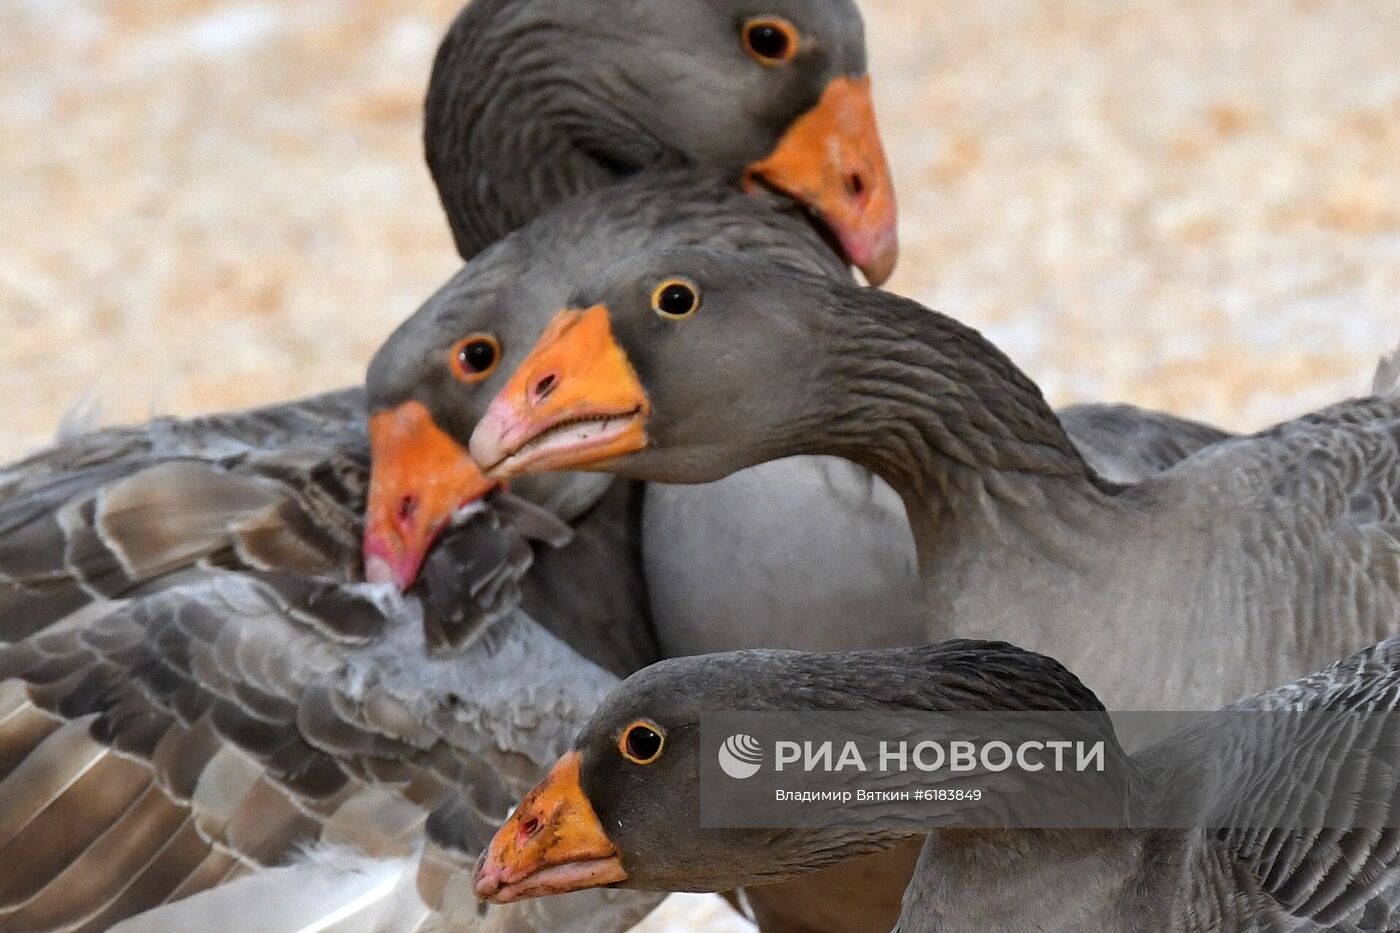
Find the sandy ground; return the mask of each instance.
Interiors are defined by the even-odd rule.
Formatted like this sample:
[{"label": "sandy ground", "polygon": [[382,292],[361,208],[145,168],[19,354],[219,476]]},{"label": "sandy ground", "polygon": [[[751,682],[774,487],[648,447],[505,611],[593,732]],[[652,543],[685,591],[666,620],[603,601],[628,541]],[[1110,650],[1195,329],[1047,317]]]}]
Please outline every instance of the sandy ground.
[{"label": "sandy ground", "polygon": [[[979,325],[1033,374],[1056,402],[1110,399],[1163,407],[1239,428],[1253,428],[1363,389],[1376,356],[1400,341],[1400,11],[1394,0],[1052,0],[865,0],[880,111],[902,199],[904,261],[892,287]],[[379,339],[457,265],[419,151],[419,104],[435,43],[459,0],[0,0],[0,458],[41,446],[74,404],[95,405],[107,422],[270,402],[356,381]],[[676,900],[650,930],[739,930],[710,899]]]}]

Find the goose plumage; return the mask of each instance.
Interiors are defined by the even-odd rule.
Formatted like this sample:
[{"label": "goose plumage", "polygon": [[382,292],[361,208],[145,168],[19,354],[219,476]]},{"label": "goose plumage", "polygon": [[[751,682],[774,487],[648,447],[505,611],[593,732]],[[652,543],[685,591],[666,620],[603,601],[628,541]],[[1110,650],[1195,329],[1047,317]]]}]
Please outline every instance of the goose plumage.
[{"label": "goose plumage", "polygon": [[[299,851],[351,850],[375,867],[337,871],[327,854],[294,870],[323,869],[315,919],[379,910],[392,893],[409,897],[413,910],[395,913],[396,929],[414,930],[428,918],[417,891],[456,921],[478,921],[472,899],[450,885],[508,806],[512,790],[552,757],[560,724],[585,714],[614,681],[517,610],[519,584],[532,558],[530,535],[562,546],[571,532],[547,513],[508,497],[465,517],[430,563],[422,591],[412,596],[355,581],[364,474],[364,438],[265,453],[133,453],[131,436],[111,434],[117,462],[103,462],[93,436],[81,461],[41,481],[32,468],[0,506],[0,636],[0,800],[4,801],[0,843],[9,867],[0,897],[0,924],[9,929],[104,929],[130,916],[295,859]],[[580,908],[490,919],[523,929],[550,929]],[[622,930],[652,904],[609,900],[592,906]],[[523,676],[506,690],[489,671],[513,656]],[[574,672],[561,681],[549,667]]]}]

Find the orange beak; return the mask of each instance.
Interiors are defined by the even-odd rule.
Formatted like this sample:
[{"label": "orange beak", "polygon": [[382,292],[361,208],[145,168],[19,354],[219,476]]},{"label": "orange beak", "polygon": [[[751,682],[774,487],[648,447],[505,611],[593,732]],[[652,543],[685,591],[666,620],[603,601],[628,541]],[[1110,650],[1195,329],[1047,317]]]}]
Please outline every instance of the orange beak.
[{"label": "orange beak", "polygon": [[841,77],[829,84],[815,107],[796,120],[769,156],[747,168],[744,179],[750,189],[766,184],[809,206],[836,235],[852,264],[860,268],[871,284],[879,286],[889,279],[898,259],[897,210],[891,176],[875,118],[869,76],[859,78]]},{"label": "orange beak", "polygon": [[426,406],[411,400],[394,409],[372,414],[369,424],[372,461],[371,479],[363,547],[366,579],[372,582],[394,582],[401,590],[406,589],[415,581],[427,552],[457,510],[495,488],[463,448],[435,424]]},{"label": "orange beak", "polygon": [[628,879],[619,855],[607,837],[579,782],[580,753],[574,750],[562,756],[544,780],[527,795],[492,840],[476,869],[475,890],[479,898],[500,904],[524,898],[565,893],[617,883]]},{"label": "orange beak", "polygon": [[528,473],[591,468],[646,447],[645,417],[650,413],[650,402],[632,366],[612,334],[607,307],[600,305],[584,310],[564,310],[557,315],[493,402],[471,437],[471,454],[498,481]]}]

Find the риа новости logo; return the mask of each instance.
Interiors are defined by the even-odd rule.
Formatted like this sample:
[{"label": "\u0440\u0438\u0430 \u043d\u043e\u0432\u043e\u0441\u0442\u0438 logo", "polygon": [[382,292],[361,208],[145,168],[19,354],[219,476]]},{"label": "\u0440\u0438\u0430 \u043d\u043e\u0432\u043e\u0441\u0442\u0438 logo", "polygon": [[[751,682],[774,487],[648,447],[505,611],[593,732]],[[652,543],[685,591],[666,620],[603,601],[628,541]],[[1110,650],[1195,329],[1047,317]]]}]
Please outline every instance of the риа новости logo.
[{"label": "\u0440\u0438\u0430 \u043d\u043e\u0432\u043e\u0441\u0442\u0438 logo", "polygon": [[761,746],[757,739],[749,735],[740,733],[730,736],[721,746],[718,752],[719,764],[724,773],[734,779],[747,779],[757,773],[761,766],[763,756]]}]

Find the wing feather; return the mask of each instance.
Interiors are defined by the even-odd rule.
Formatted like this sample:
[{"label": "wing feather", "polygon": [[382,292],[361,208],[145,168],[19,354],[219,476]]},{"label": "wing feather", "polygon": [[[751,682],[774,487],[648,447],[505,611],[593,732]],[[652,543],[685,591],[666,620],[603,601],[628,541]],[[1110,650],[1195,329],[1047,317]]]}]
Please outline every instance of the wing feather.
[{"label": "wing feather", "polygon": [[[1391,827],[1400,808],[1400,743],[1389,715],[1343,717],[1287,717],[1270,721],[1270,729],[1246,729],[1246,739],[1232,754],[1236,766],[1217,776],[1210,798],[1216,799],[1221,826],[1285,825],[1273,817],[1318,814],[1344,805],[1363,817],[1354,829],[1225,829],[1207,837],[1204,844],[1220,851],[1274,904],[1294,922],[1365,931],[1385,931],[1400,904],[1400,831]],[[1238,703],[1233,709],[1281,713],[1394,713],[1400,706],[1400,640],[1391,639],[1296,682]]]},{"label": "wing feather", "polygon": [[[347,845],[377,858],[415,858],[426,848],[437,853],[459,895],[469,894],[469,867],[511,805],[561,752],[614,680],[519,611],[523,582],[538,550],[575,547],[573,532],[546,511],[505,495],[464,515],[426,565],[424,584],[408,597],[358,581],[360,522],[367,479],[367,458],[357,399],[318,415],[287,408],[203,423],[170,421],[82,437],[0,474],[0,859],[23,867],[0,881],[0,926],[103,929],[132,915],[301,857],[308,848]],[[591,917],[587,929],[625,929],[657,899],[585,896],[588,906],[493,908],[481,917],[473,898],[462,921],[515,930],[567,930],[558,918]],[[612,622],[598,609],[588,624]]]}]

